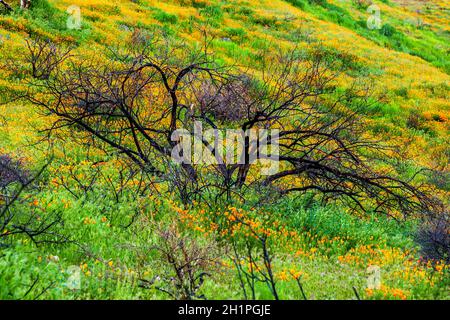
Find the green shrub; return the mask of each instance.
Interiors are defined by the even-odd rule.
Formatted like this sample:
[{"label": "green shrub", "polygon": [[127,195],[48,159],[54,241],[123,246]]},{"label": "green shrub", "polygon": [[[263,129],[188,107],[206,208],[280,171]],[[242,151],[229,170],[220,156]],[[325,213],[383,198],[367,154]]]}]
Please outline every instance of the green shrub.
[{"label": "green shrub", "polygon": [[219,20],[223,18],[223,12],[221,7],[217,5],[213,5],[215,6],[207,6],[203,8],[200,10],[200,14],[209,18]]},{"label": "green shrub", "polygon": [[266,27],[273,27],[278,20],[276,16],[271,17],[257,16],[258,17],[254,17],[251,19],[252,23],[260,25]]},{"label": "green shrub", "polygon": [[242,15],[249,16],[254,14],[254,13],[253,9],[247,7],[243,7],[239,9],[238,13]]},{"label": "green shrub", "polygon": [[395,95],[405,98],[408,98],[408,88],[404,87],[400,87],[402,88],[399,88],[395,90],[394,91]]},{"label": "green shrub", "polygon": [[394,27],[389,24],[383,24],[383,25],[379,31],[381,35],[388,37],[391,37],[396,33],[396,29]]},{"label": "green shrub", "polygon": [[362,10],[366,10],[372,3],[372,1],[370,0],[353,0],[353,4],[359,9]]},{"label": "green shrub", "polygon": [[325,0],[308,0],[309,3],[313,5],[316,5],[323,6],[327,5],[327,1]]},{"label": "green shrub", "polygon": [[206,2],[198,0],[192,0],[192,6],[195,8],[204,8],[208,6],[208,4]]},{"label": "green shrub", "polygon": [[306,5],[305,1],[301,0],[288,0],[286,1],[290,3],[294,6],[301,9],[304,9]]},{"label": "green shrub", "polygon": [[152,16],[158,21],[162,23],[166,23],[175,24],[178,22],[178,16],[174,14],[167,13],[163,11],[159,11]]},{"label": "green shrub", "polygon": [[38,0],[33,2],[32,0],[30,9],[23,12],[29,19],[36,22],[39,27],[43,28],[49,31],[54,30],[62,31],[67,30],[66,23],[68,15],[66,13],[59,10],[52,4],[46,0]]},{"label": "green shrub", "polygon": [[411,129],[420,130],[424,129],[423,128],[424,123],[425,119],[424,118],[420,112],[414,109],[410,112],[406,122],[406,126]]},{"label": "green shrub", "polygon": [[230,38],[239,42],[241,42],[246,36],[246,32],[244,29],[240,28],[226,28],[225,31],[226,35]]}]

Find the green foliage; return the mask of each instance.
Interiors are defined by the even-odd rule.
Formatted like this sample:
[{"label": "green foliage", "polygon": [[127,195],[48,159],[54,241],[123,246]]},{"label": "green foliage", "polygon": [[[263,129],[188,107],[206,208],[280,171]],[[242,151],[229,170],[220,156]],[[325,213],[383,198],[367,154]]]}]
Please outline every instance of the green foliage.
[{"label": "green foliage", "polygon": [[18,243],[13,247],[0,251],[0,300],[35,299],[44,298],[51,299],[49,298],[57,299],[62,297],[71,298],[71,293],[64,286],[66,280],[66,276],[56,263],[44,260],[35,249],[30,253],[30,248],[23,243]]},{"label": "green foliage", "polygon": [[[152,248],[162,242],[154,229],[155,225],[179,224],[183,236],[206,247],[217,240],[213,232],[206,236],[180,222],[180,214],[173,209],[177,201],[163,189],[155,196],[143,193],[137,197],[132,188],[125,188],[118,201],[108,182],[99,182],[86,194],[73,180],[69,184],[70,190],[52,185],[53,173],[45,172],[38,192],[25,195],[32,200],[18,204],[16,210],[28,212],[35,196],[39,207],[47,215],[64,212],[63,221],[57,231],[68,236],[70,241],[64,245],[46,244],[37,247],[24,237],[13,235],[10,247],[0,247],[0,299],[165,299],[169,296],[151,287],[140,287],[142,278],[150,282],[165,274],[172,276],[170,267]],[[420,222],[413,219],[400,223],[388,217],[372,214],[357,216],[345,210],[344,206],[322,203],[307,193],[297,197],[287,197],[272,205],[258,204],[251,217],[270,226],[278,223],[301,236],[302,243],[270,242],[275,272],[298,268],[308,274],[301,278],[307,296],[319,299],[354,299],[353,285],[364,295],[369,259],[358,265],[340,263],[339,257],[365,246],[373,246],[379,250],[412,252],[403,258],[414,261],[420,257],[414,250],[418,249],[413,237]],[[310,34],[307,23],[300,29],[290,28],[290,23],[275,11],[267,16],[259,15],[258,7],[247,1],[236,5],[223,1],[179,0],[184,6],[196,8],[200,15],[183,19],[176,14],[149,7],[147,1],[132,1],[162,24],[129,21],[123,16],[115,27],[126,33],[139,28],[145,31],[145,36],[160,33],[179,39],[179,30],[192,35],[198,25],[207,24],[217,27],[217,36],[210,46],[224,54],[216,60],[224,66],[227,58],[257,68],[265,62],[261,51],[277,52],[278,44],[274,39],[304,45],[316,45],[316,36]],[[450,68],[448,55],[441,39],[448,38],[448,32],[440,36],[423,26],[408,33],[395,19],[387,20],[380,30],[369,30],[365,19],[361,17],[368,3],[358,0],[359,14],[335,1],[331,4],[325,0],[285,0],[290,4],[317,18],[334,23],[351,30],[380,46],[417,56],[448,72]],[[413,138],[430,139],[443,147],[447,141],[440,136],[434,125],[444,120],[436,113],[426,119],[421,111],[413,108],[405,110],[403,104],[412,105],[416,98],[409,84],[405,83],[388,93],[388,101],[374,101],[367,110],[355,110],[371,118],[371,134],[383,137],[400,136],[404,125]],[[33,0],[31,9],[10,13],[8,17],[23,24],[26,32],[74,38],[80,44],[89,40],[103,42],[85,21],[80,31],[67,31],[66,22],[68,14],[46,0]],[[409,282],[396,275],[405,273],[406,268],[401,262],[395,261],[383,268],[383,284],[406,289],[409,298],[430,299],[448,299],[449,275],[439,275],[431,266],[425,275],[436,282],[431,286],[421,282]],[[208,299],[241,299],[242,294],[236,271],[232,265],[219,268],[206,278],[200,293]],[[383,74],[384,70],[368,67],[351,52],[323,47],[322,52],[326,61],[343,70],[351,77],[370,77]],[[91,168],[86,163],[86,149],[57,146],[66,153],[52,167],[57,171],[66,166],[81,168],[77,173],[84,173]],[[294,280],[277,281],[278,290],[283,299],[303,299]],[[442,190],[449,190],[449,175],[446,171],[434,170],[422,178]],[[428,82],[419,87],[435,98],[446,99],[450,88],[448,83]],[[81,290],[67,288],[68,270],[73,266],[81,268]],[[226,226],[224,214],[229,207],[215,206],[213,212],[207,212],[205,218],[213,217],[220,227]],[[222,251],[210,251],[224,258],[218,264],[229,261],[230,242],[228,237],[218,237]],[[12,148],[14,136],[0,129],[0,148]],[[256,299],[272,299],[271,292],[265,284],[257,283]],[[408,178],[418,167],[410,163],[403,163],[397,170]],[[289,245],[298,245],[306,252],[316,252],[308,256],[296,256]],[[120,5],[109,5],[104,7],[109,15],[121,15]],[[6,98],[4,92],[11,92],[10,86],[2,83],[0,89],[0,102]],[[110,161],[104,155],[88,155],[95,162]],[[9,31],[18,31],[7,21],[0,21],[2,28]],[[248,240],[244,235],[239,235],[236,242],[244,248]],[[232,27],[221,24],[230,17],[238,21]],[[93,25],[106,20],[100,17],[88,16]],[[328,239],[339,237],[342,242],[322,243],[324,236]],[[117,179],[116,171],[109,169],[105,173]],[[199,211],[196,205],[185,209],[191,213]],[[234,203],[238,207],[251,211],[250,206]],[[257,250],[259,243],[252,238],[253,249]],[[337,88],[335,94],[345,94],[345,89]],[[196,227],[205,221],[197,220]]]},{"label": "green foliage", "polygon": [[396,95],[404,98],[408,98],[408,88],[404,87],[402,87],[400,88],[395,90],[394,93]]},{"label": "green foliage", "polygon": [[309,3],[314,5],[327,6],[328,4],[329,3],[325,0],[308,0]]},{"label": "green foliage", "polygon": [[292,4],[316,16],[321,19],[332,22],[355,31],[360,35],[374,42],[379,45],[387,46],[395,50],[418,56],[445,70],[446,72],[450,72],[450,65],[448,57],[448,52],[433,44],[436,37],[434,33],[427,32],[426,36],[417,39],[408,37],[388,23],[383,24],[380,30],[368,30],[366,19],[355,20],[349,12],[344,8],[338,5],[329,3],[321,0],[315,1],[310,1],[306,6],[296,1],[287,1]]},{"label": "green foliage", "polygon": [[297,230],[309,231],[313,236],[321,237],[326,235],[328,238],[339,237],[346,237],[346,242],[344,247],[334,249],[339,250],[326,253],[328,254],[341,254],[358,245],[383,244],[399,248],[414,247],[414,243],[411,237],[414,230],[414,222],[400,223],[386,217],[373,214],[368,214],[365,218],[358,217],[347,212],[336,206],[322,207],[312,202],[306,197],[303,199],[292,198],[281,201],[279,208],[283,208],[282,219]]},{"label": "green foliage", "polygon": [[60,11],[53,5],[49,1],[45,0],[39,0],[37,1],[32,1],[30,9],[22,12],[27,16],[28,20],[30,17],[32,21],[39,24],[42,27],[51,30],[64,31],[66,28],[66,23],[68,15]]},{"label": "green foliage", "polygon": [[240,28],[227,28],[226,27],[225,32],[227,36],[228,37],[239,42],[243,41],[246,37],[246,32],[244,29]]},{"label": "green foliage", "polygon": [[391,37],[396,33],[396,29],[392,26],[389,24],[384,24],[379,31],[380,31],[380,34],[387,37]]},{"label": "green foliage", "polygon": [[224,15],[222,8],[218,5],[210,5],[208,6],[202,7],[199,12],[200,12],[200,14],[208,18],[215,20],[221,20],[223,17],[223,13]]},{"label": "green foliage", "polygon": [[301,9],[305,9],[306,3],[305,1],[301,0],[287,0],[287,2],[288,2],[295,6],[296,7],[300,8]]},{"label": "green foliage", "polygon": [[250,20],[252,24],[260,25],[261,26],[267,28],[276,28],[276,23],[279,21],[277,17],[275,16],[252,16]]},{"label": "green foliage", "polygon": [[155,19],[162,23],[176,24],[178,22],[178,18],[177,15],[164,12],[165,11],[157,11],[153,16]]}]

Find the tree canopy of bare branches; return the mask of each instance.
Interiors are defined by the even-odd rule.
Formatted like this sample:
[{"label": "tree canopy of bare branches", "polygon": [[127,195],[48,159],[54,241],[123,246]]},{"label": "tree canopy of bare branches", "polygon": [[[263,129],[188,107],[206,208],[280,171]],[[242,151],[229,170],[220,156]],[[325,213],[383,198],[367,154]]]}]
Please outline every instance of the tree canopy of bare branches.
[{"label": "tree canopy of bare branches", "polygon": [[[138,52],[131,50],[120,52],[112,50],[107,59],[85,60],[79,57],[53,59],[52,72],[38,80],[23,97],[47,113],[57,117],[48,133],[70,130],[73,138],[93,144],[109,153],[114,152],[124,156],[141,170],[172,182],[186,200],[212,192],[217,196],[243,195],[245,190],[260,188],[270,189],[280,195],[291,193],[313,193],[325,200],[344,201],[351,209],[364,212],[369,210],[392,215],[436,212],[443,209],[438,202],[430,197],[423,188],[400,178],[391,167],[384,166],[380,159],[388,157],[391,150],[385,145],[367,138],[364,122],[357,111],[377,102],[372,96],[370,86],[356,84],[346,89],[337,89],[335,81],[342,67],[337,61],[330,61],[320,48],[306,52],[295,50],[265,57],[264,65],[259,70],[219,65],[207,45],[198,50],[183,45],[163,41],[157,40]],[[202,143],[217,161],[205,171],[205,166],[188,163],[175,166],[171,161],[171,152],[177,143],[172,138],[175,131],[182,128],[193,133],[194,121],[200,121],[205,128],[221,130],[229,128],[240,129],[244,132],[258,128],[279,130],[279,171],[268,176],[255,175],[252,170],[257,165],[250,162],[251,147],[250,138],[246,135],[241,151],[245,158],[244,163],[232,164],[215,154],[217,146],[203,139]]]}]

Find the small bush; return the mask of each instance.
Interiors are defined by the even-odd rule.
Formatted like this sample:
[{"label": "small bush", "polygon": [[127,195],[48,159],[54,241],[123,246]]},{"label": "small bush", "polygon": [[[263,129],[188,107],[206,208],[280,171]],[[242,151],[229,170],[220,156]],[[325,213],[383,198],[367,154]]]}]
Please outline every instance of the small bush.
[{"label": "small bush", "polygon": [[430,174],[429,181],[432,184],[439,188],[448,192],[450,191],[450,173],[449,171],[439,170],[432,170]]},{"label": "small bush", "polygon": [[204,1],[196,0],[192,0],[192,6],[195,8],[204,8],[208,6],[208,4]]},{"label": "small bush", "polygon": [[308,0],[309,3],[313,5],[316,5],[323,6],[327,5],[327,1],[325,0]]},{"label": "small bush", "polygon": [[25,11],[25,15],[30,15],[32,19],[36,21],[40,26],[49,29],[57,30],[62,31],[67,29],[66,26],[67,14],[62,12],[59,10],[47,0],[35,0],[31,2],[30,10]]},{"label": "small bush", "polygon": [[290,3],[294,6],[301,9],[304,9],[306,5],[304,1],[300,0],[288,0],[286,1]]},{"label": "small bush", "polygon": [[427,260],[443,260],[450,263],[450,220],[447,212],[440,215],[431,217],[420,227],[417,236],[418,243],[421,245],[423,257]]},{"label": "small bush", "polygon": [[0,189],[3,189],[14,183],[19,183],[24,184],[29,180],[29,175],[27,171],[23,168],[23,164],[19,161],[15,161],[8,155],[0,155]]},{"label": "small bush", "polygon": [[274,27],[278,20],[277,17],[273,16],[273,17],[262,16],[258,16],[251,19],[251,21],[255,24],[262,25],[260,26],[267,27]]},{"label": "small bush", "polygon": [[396,32],[396,29],[392,26],[389,24],[384,24],[379,31],[381,35],[388,37],[392,37]]},{"label": "small bush", "polygon": [[396,89],[394,92],[396,95],[401,97],[406,98],[408,97],[408,89],[406,87],[403,87]]},{"label": "small bush", "polygon": [[373,2],[370,0],[353,0],[354,5],[359,9],[362,10],[366,10]]},{"label": "small bush", "polygon": [[220,6],[206,6],[200,10],[200,14],[209,18],[219,20],[223,18],[223,12]]},{"label": "small bush", "polygon": [[175,24],[178,22],[178,18],[177,15],[164,12],[165,11],[159,11],[152,16],[158,21],[162,23],[166,23]]},{"label": "small bush", "polygon": [[238,13],[242,15],[249,16],[253,15],[254,13],[254,12],[251,8],[245,7],[243,7],[239,9]]},{"label": "small bush", "polygon": [[425,120],[423,116],[418,112],[414,110],[409,114],[409,115],[406,122],[407,127],[412,129],[421,130],[423,129],[424,121]]},{"label": "small bush", "polygon": [[167,228],[158,230],[158,244],[153,248],[157,251],[162,264],[167,267],[162,269],[166,270],[152,281],[141,280],[141,287],[146,288],[154,288],[167,294],[172,298],[184,300],[201,299],[205,298],[201,292],[202,286],[207,277],[211,277],[216,270],[218,265],[217,260],[217,249],[211,244],[202,244],[191,237],[187,237],[182,233],[177,225],[174,223]]}]

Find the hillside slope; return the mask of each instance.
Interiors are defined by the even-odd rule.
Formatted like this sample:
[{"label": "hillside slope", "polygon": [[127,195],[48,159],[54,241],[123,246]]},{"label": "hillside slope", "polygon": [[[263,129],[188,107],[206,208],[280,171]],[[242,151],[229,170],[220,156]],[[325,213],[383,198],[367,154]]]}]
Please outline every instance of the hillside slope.
[{"label": "hillside slope", "polygon": [[[380,29],[369,30],[366,26],[371,14],[365,10],[370,4],[366,1],[330,1],[326,2],[288,1],[172,1],[53,1],[49,4],[38,0],[30,12],[0,16],[1,33],[3,46],[22,46],[22,40],[31,32],[59,41],[76,42],[79,52],[88,53],[97,50],[103,51],[102,47],[120,45],[136,31],[151,39],[152,30],[161,30],[191,42],[202,41],[201,28],[206,27],[210,36],[215,38],[213,45],[215,50],[231,63],[252,64],[261,50],[275,50],[288,47],[309,47],[320,44],[333,51],[334,58],[347,60],[355,70],[347,76],[372,79],[377,92],[386,94],[384,103],[367,112],[373,120],[374,133],[391,135],[403,143],[413,140],[416,147],[409,148],[413,157],[423,160],[422,165],[443,169],[448,159],[441,159],[447,144],[449,108],[448,94],[449,74],[449,11],[444,2],[435,1],[383,2],[373,2],[380,11]],[[66,9],[74,5],[81,9],[82,30],[68,30],[66,24],[68,17]],[[351,80],[342,78],[342,87]]]},{"label": "hillside slope", "polygon": [[[269,238],[275,280],[281,299],[449,299],[450,267],[445,260],[426,261],[417,236],[420,224],[416,216],[401,223],[387,216],[371,214],[355,215],[339,204],[313,202],[310,197],[286,197],[268,207],[253,207],[242,203],[217,208],[210,204],[194,202],[191,206],[182,205],[165,186],[156,185],[154,194],[132,189],[143,182],[133,175],[128,178],[118,152],[109,154],[77,143],[74,132],[45,139],[52,118],[31,104],[10,100],[10,93],[28,89],[20,77],[14,77],[6,67],[0,69],[0,157],[16,159],[30,171],[38,171],[52,159],[33,190],[25,192],[16,209],[20,213],[31,212],[38,223],[58,215],[57,232],[50,234],[48,243],[35,243],[24,235],[10,235],[7,227],[0,235],[0,299],[151,299],[186,298],[174,289],[173,259],[168,259],[159,251],[179,253],[178,259],[199,258],[203,263],[193,263],[194,272],[201,274],[198,292],[188,298],[227,299],[273,299],[273,289],[258,278],[263,255],[255,243],[255,237],[246,227],[253,227]],[[393,153],[388,160],[397,163],[399,174],[407,178],[422,168],[418,181],[428,185],[433,195],[448,203],[450,188],[449,153],[450,105],[450,8],[447,0],[169,0],[33,0],[29,10],[20,10],[17,3],[10,1],[14,8],[12,12],[0,8],[0,65],[7,65],[26,50],[26,38],[49,39],[62,47],[72,47],[74,55],[86,61],[106,61],[111,50],[119,51],[129,45],[151,42],[159,33],[186,42],[193,47],[200,46],[207,32],[218,62],[257,70],[264,54],[274,55],[283,50],[319,48],[329,59],[339,61],[347,70],[336,79],[335,87],[343,90],[356,82],[370,83],[377,100],[369,109],[358,110],[369,127],[366,136],[393,144],[407,160]],[[381,268],[381,285],[372,286],[370,272]],[[81,288],[70,287],[74,269],[81,280]],[[248,290],[241,282],[246,271]],[[236,217],[247,219],[236,227]],[[64,243],[56,243],[60,232]],[[121,186],[114,185],[113,179],[120,180]],[[5,202],[0,195],[0,210]],[[166,251],[154,249],[165,245]],[[163,233],[159,228],[170,225]],[[224,229],[217,235],[219,225]],[[3,238],[9,241],[4,247]]]}]

